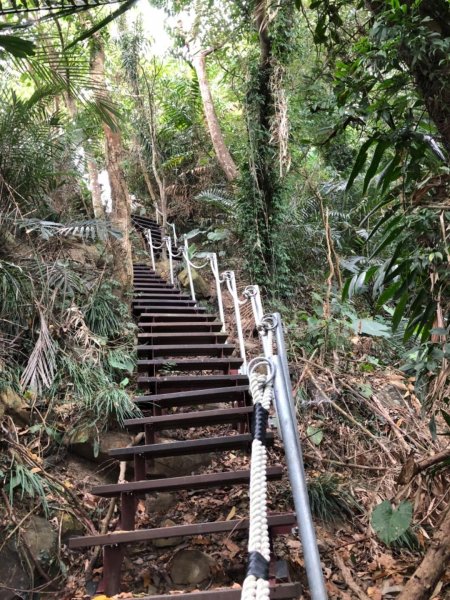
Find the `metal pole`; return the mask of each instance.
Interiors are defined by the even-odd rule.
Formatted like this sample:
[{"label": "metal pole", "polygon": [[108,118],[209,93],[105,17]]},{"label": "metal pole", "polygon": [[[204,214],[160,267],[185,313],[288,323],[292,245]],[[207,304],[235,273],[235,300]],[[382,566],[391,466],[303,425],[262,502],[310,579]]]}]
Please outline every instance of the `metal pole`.
[{"label": "metal pole", "polygon": [[225,279],[226,279],[228,288],[232,296],[233,300],[237,331],[239,343],[241,357],[243,362],[241,369],[242,374],[247,372],[247,364],[245,346],[242,328],[242,325],[240,311],[239,299],[238,299],[236,283],[234,271],[226,271],[225,274]]},{"label": "metal pole", "polygon": [[[246,288],[244,295],[250,298],[253,313],[256,326],[259,327],[263,321],[264,314],[259,285],[251,285]],[[260,330],[261,340],[264,352],[264,356],[268,358],[273,355],[272,342],[272,329],[266,329],[264,330]]]},{"label": "metal pole", "polygon": [[[286,381],[283,363],[283,359],[280,355],[276,355],[272,357],[275,366],[274,389],[274,397],[279,426],[281,430],[287,465],[301,541],[305,560],[305,566],[312,600],[326,600],[327,598],[314,527],[310,507],[303,461],[303,457],[297,427],[297,420],[293,416],[292,390],[290,384]],[[277,330],[281,327],[281,321],[277,312],[278,321]],[[282,349],[278,345],[278,352]]]},{"label": "metal pole", "polygon": [[174,223],[170,223],[171,226],[173,231],[174,245],[177,246],[178,242],[178,240],[176,232],[176,227]]},{"label": "metal pole", "polygon": [[217,258],[217,253],[211,253],[210,257],[211,269],[213,273],[215,279],[216,285],[216,289],[218,306],[220,319],[222,323],[222,331],[225,332],[225,322],[223,304],[221,284]]},{"label": "metal pole", "polygon": [[155,259],[154,254],[153,244],[152,240],[152,236],[150,228],[148,229],[147,230],[147,240],[149,244],[150,248],[150,253],[152,264],[153,271],[156,271]]},{"label": "metal pole", "polygon": [[166,243],[167,251],[168,249],[169,260],[170,276],[171,284],[174,285],[173,261],[172,254],[172,241],[170,237],[171,236],[168,236],[164,238]]},{"label": "metal pole", "polygon": [[189,247],[187,238],[185,238],[185,245],[184,256],[186,263],[186,267],[187,269],[190,288],[192,300],[196,303],[196,299],[193,281],[191,269],[189,255]]}]

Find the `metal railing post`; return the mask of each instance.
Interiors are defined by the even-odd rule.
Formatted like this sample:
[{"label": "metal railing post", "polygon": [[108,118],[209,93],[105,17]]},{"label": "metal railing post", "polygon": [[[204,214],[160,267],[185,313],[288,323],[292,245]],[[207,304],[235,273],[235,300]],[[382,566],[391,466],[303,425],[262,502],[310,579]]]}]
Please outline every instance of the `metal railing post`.
[{"label": "metal railing post", "polygon": [[170,223],[171,228],[172,226],[173,233],[174,245],[177,246],[178,244],[178,238],[176,232],[176,228],[175,223]]},{"label": "metal railing post", "polygon": [[153,271],[156,271],[156,267],[154,253],[153,245],[152,236],[150,228],[149,227],[146,231],[146,235],[147,239],[150,249],[150,253]]},{"label": "metal railing post", "polygon": [[170,279],[172,285],[174,285],[174,277],[173,266],[172,245],[172,241],[170,237],[171,236],[168,236],[164,238],[168,252],[169,258]]},{"label": "metal railing post", "polygon": [[312,600],[326,600],[327,598],[315,531],[310,508],[303,458],[298,431],[291,386],[288,372],[281,318],[279,314],[275,312],[275,331],[278,353],[271,358],[275,366],[274,389],[274,398],[278,421],[282,436],[291,487],[302,546],[310,592]]},{"label": "metal railing post", "polygon": [[227,286],[233,299],[234,308],[236,323],[237,332],[240,350],[241,357],[243,362],[241,369],[242,374],[247,372],[247,365],[245,345],[244,340],[242,328],[242,323],[241,319],[239,299],[237,294],[237,290],[235,276],[234,271],[227,271],[223,274],[227,283]]},{"label": "metal railing post", "polygon": [[191,269],[189,255],[189,247],[187,238],[185,238],[185,242],[184,257],[185,259],[189,282],[192,300],[196,303],[196,299],[193,281]]},{"label": "metal railing post", "polygon": [[215,253],[211,253],[210,258],[211,269],[215,278],[217,299],[218,306],[220,319],[222,323],[222,331],[225,332],[225,322],[222,293],[221,283],[218,265],[217,254]]},{"label": "metal railing post", "polygon": [[[243,295],[250,299],[251,305],[256,327],[260,328],[264,315],[263,307],[261,297],[259,285],[250,285],[245,288]],[[270,329],[263,331],[260,330],[261,338],[265,357],[268,358],[273,355],[272,342],[272,330]]]}]

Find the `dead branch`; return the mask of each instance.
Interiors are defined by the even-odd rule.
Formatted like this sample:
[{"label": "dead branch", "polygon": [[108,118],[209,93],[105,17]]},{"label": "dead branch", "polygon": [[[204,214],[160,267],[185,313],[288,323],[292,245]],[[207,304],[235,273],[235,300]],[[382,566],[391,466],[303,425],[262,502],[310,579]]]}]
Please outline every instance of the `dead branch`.
[{"label": "dead branch", "polygon": [[431,457],[428,457],[418,462],[415,461],[411,454],[403,466],[396,482],[401,485],[405,485],[411,481],[417,474],[441,462],[450,457],[450,447],[447,448]]},{"label": "dead branch", "polygon": [[443,516],[440,526],[436,530],[430,545],[422,561],[405,586],[397,600],[428,600],[431,596],[434,589],[448,566],[450,559],[450,502]]},{"label": "dead branch", "polygon": [[370,600],[369,596],[361,589],[354,579],[349,568],[345,564],[343,560],[339,554],[336,551],[333,556],[334,556],[334,561],[340,570],[342,574],[343,579],[345,583],[350,590],[355,593],[357,597],[361,600]]}]

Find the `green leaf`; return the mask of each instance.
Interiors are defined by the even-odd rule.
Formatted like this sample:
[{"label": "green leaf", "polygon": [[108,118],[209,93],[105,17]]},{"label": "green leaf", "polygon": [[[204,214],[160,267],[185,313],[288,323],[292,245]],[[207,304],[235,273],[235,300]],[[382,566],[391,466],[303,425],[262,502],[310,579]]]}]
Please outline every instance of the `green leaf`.
[{"label": "green leaf", "polygon": [[394,296],[400,287],[402,282],[400,281],[396,281],[398,282],[395,282],[385,289],[379,297],[377,301],[377,309],[381,308],[384,304]]},{"label": "green leaf", "polygon": [[323,431],[313,426],[308,426],[307,429],[307,435],[310,440],[316,445],[319,446],[323,439]]},{"label": "green leaf", "polygon": [[362,319],[354,319],[351,324],[351,326],[355,333],[359,334],[363,334],[376,337],[382,337],[387,338],[391,337],[391,332],[390,328],[386,325],[373,320],[373,319],[364,318]]},{"label": "green leaf", "polygon": [[406,305],[409,295],[410,294],[406,291],[402,296],[399,301],[395,309],[394,314],[392,318],[392,327],[393,331],[396,331],[402,318],[404,314]]},{"label": "green leaf", "polygon": [[442,409],[441,408],[441,413],[448,427],[450,428],[450,414]]},{"label": "green leaf", "polygon": [[7,52],[18,58],[24,58],[27,56],[33,55],[35,52],[35,46],[34,42],[16,36],[10,35],[0,35],[0,46]]},{"label": "green leaf", "polygon": [[361,147],[356,159],[348,181],[346,186],[346,190],[349,190],[357,176],[359,175],[363,168],[366,162],[367,158],[367,152],[370,147],[377,140],[374,138],[369,138]]},{"label": "green leaf", "polygon": [[384,140],[380,140],[377,145],[374,152],[370,165],[366,173],[364,180],[363,189],[363,193],[365,193],[371,181],[375,175],[378,169],[380,163],[383,157],[385,150],[390,147],[390,142]]},{"label": "green leaf", "polygon": [[117,18],[125,12],[135,4],[138,0],[125,0],[123,4],[116,10],[79,36],[66,47],[66,51],[71,48],[78,43],[93,36],[97,32],[104,27]]},{"label": "green leaf", "polygon": [[409,501],[404,501],[399,505],[397,509],[394,509],[389,501],[385,500],[378,505],[372,512],[371,524],[377,535],[384,543],[388,545],[395,541],[407,531],[412,521],[412,505]]},{"label": "green leaf", "polygon": [[358,390],[363,397],[367,399],[371,398],[373,394],[373,390],[371,385],[362,383],[358,385]]}]

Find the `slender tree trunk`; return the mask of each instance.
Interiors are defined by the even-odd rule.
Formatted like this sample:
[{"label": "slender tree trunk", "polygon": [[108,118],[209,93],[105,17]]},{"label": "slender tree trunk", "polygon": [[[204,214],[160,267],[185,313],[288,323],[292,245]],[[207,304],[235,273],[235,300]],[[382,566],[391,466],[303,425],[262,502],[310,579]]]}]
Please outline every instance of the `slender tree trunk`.
[{"label": "slender tree trunk", "polygon": [[[111,220],[113,227],[121,233],[121,239],[111,239],[111,247],[113,258],[113,275],[120,285],[121,296],[128,290],[132,282],[132,254],[129,233],[131,225],[131,201],[122,166],[123,150],[121,135],[118,129],[114,130],[104,121],[103,126],[105,138],[106,166],[110,182],[112,203]],[[91,78],[96,87],[98,99],[104,102],[109,96],[105,83],[105,56],[102,38],[97,35],[94,40],[93,51],[91,59]]]},{"label": "slender tree trunk", "polygon": [[87,155],[87,165],[89,177],[92,200],[93,210],[95,219],[105,219],[105,212],[101,197],[101,192],[99,180],[99,174],[96,160],[90,155]]},{"label": "slender tree trunk", "polygon": [[157,206],[158,204],[156,193],[148,171],[148,169],[141,151],[139,140],[136,138],[134,138],[134,142],[142,174],[150,197],[154,205]]},{"label": "slender tree trunk", "polygon": [[212,48],[207,50],[201,50],[193,57],[193,64],[197,75],[203,106],[205,116],[209,132],[217,160],[225,175],[228,181],[233,181],[237,178],[239,173],[227,146],[226,145],[215,109],[207,74],[206,65],[206,56],[212,52]]}]

